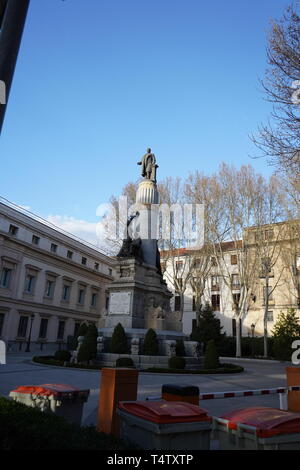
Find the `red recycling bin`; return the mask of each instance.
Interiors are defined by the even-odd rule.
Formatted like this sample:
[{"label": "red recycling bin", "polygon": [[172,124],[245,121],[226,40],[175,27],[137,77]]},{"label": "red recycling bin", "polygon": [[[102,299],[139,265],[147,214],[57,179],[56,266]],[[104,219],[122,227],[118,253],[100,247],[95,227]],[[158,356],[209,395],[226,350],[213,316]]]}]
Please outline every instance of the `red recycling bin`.
[{"label": "red recycling bin", "polygon": [[124,402],[119,402],[118,412],[121,423],[121,437],[133,443],[143,449],[172,450],[208,450],[210,446],[211,420],[206,411],[195,405],[183,402],[167,401],[146,401]]},{"label": "red recycling bin", "polygon": [[260,407],[252,407],[233,411],[224,415],[219,418],[213,417],[213,433],[215,438],[219,439],[221,449],[270,450],[289,450],[300,449],[300,413],[289,412],[274,408]]},{"label": "red recycling bin", "polygon": [[87,389],[82,390],[70,385],[64,384],[44,384],[40,385],[33,385],[19,386],[8,395],[15,400],[28,406],[35,407],[45,412],[52,412],[72,423],[81,424],[84,403],[87,401],[90,391]]}]

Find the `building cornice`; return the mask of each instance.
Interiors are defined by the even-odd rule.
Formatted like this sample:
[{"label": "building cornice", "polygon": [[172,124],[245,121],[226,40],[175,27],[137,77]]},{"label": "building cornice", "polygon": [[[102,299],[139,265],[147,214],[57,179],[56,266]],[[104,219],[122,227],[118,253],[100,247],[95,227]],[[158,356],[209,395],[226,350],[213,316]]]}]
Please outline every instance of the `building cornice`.
[{"label": "building cornice", "polygon": [[[93,256],[98,257],[108,264],[112,263],[111,262],[110,258],[106,255],[100,251],[98,251],[96,245],[95,247],[85,244],[84,240],[81,241],[71,236],[73,234],[67,234],[62,231],[60,231],[58,227],[47,225],[47,221],[44,223],[7,205],[0,201],[0,214],[4,217],[13,221],[18,224],[18,223],[27,226],[34,232],[36,232],[45,237],[50,238],[58,242],[62,243],[66,245],[76,246],[78,250],[87,253],[93,253]],[[8,211],[1,211],[1,206],[5,208]],[[49,233],[46,229],[47,228],[52,233]],[[26,220],[22,220],[23,216]],[[39,225],[37,228],[35,224]]]},{"label": "building cornice", "polygon": [[60,265],[61,269],[65,270],[67,263],[68,267],[68,270],[77,274],[93,275],[95,279],[104,279],[108,281],[113,281],[113,276],[97,271],[83,265],[79,265],[75,262],[68,259],[69,258],[62,257],[51,252],[48,252],[12,236],[8,236],[10,235],[1,231],[0,230],[0,235],[1,235],[10,242],[12,242],[20,247],[25,248],[25,250],[18,250],[14,247],[13,249],[24,255],[29,249],[29,254],[31,258],[50,264],[57,266],[52,260],[57,261]]},{"label": "building cornice", "polygon": [[[19,300],[6,297],[0,296],[0,302],[4,302],[6,304],[12,304],[16,305],[16,308],[19,312],[25,308],[39,310],[41,314],[43,310],[55,312],[55,315],[59,316],[63,313],[69,316],[72,315],[76,315],[95,318],[100,319],[100,313],[92,313],[89,311],[80,311],[63,307],[62,306],[46,305],[42,303],[26,301],[27,300],[21,299]],[[0,310],[6,310],[10,308],[5,306],[0,305]]]}]

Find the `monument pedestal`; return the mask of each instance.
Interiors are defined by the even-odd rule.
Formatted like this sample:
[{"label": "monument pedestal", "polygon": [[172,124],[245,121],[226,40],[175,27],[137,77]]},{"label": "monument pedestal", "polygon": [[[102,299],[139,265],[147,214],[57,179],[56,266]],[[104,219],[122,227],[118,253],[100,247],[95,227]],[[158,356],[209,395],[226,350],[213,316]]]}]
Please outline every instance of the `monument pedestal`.
[{"label": "monument pedestal", "polygon": [[156,267],[148,264],[138,262],[135,258],[119,258],[119,262],[117,267],[115,280],[108,286],[109,296],[109,303],[108,310],[102,313],[99,325],[100,329],[112,329],[120,322],[125,329],[145,329],[152,328],[156,330],[167,330],[171,332],[182,332],[182,324],[179,318],[178,312],[171,312],[170,305],[170,301],[172,294],[168,289],[166,283],[158,272]]}]

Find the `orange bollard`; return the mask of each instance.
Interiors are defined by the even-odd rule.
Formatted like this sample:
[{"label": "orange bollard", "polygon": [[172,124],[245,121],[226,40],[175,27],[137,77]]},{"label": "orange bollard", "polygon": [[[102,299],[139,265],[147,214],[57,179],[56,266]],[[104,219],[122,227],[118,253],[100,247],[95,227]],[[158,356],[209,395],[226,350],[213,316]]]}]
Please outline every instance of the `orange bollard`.
[{"label": "orange bollard", "polygon": [[[300,368],[298,367],[286,367],[287,382],[287,386],[300,386]],[[288,391],[288,410],[291,411],[295,411],[299,412],[300,410],[300,391]]]},{"label": "orange bollard", "polygon": [[103,367],[101,375],[101,385],[100,389],[98,410],[97,431],[109,434],[113,434],[118,437],[120,433],[119,424],[119,418],[116,413],[116,409],[119,401],[135,401],[137,398],[138,371],[134,369],[119,368],[113,369]]}]

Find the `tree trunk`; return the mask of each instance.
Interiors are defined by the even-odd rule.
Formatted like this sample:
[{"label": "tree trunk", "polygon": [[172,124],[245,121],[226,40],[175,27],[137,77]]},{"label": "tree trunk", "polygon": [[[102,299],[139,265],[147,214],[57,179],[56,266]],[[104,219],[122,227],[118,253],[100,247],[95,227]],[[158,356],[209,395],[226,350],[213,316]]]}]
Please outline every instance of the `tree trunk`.
[{"label": "tree trunk", "polygon": [[184,310],[184,293],[180,293],[180,321],[182,322]]},{"label": "tree trunk", "polygon": [[267,325],[267,321],[265,317],[264,322],[264,358],[267,358],[268,356],[268,338]]},{"label": "tree trunk", "polygon": [[241,325],[240,318],[238,315],[236,318],[236,357],[240,357],[242,356],[241,345]]},{"label": "tree trunk", "polygon": [[268,293],[269,287],[269,277],[267,274],[266,279],[266,283],[265,302],[264,321],[263,320],[264,334],[264,353],[263,357],[266,358],[268,357],[268,339],[267,322],[269,303],[269,291]]},{"label": "tree trunk", "polygon": [[202,308],[201,300],[201,296],[197,294],[196,294],[195,298],[196,316],[196,323],[198,327],[199,325],[199,320]]}]

